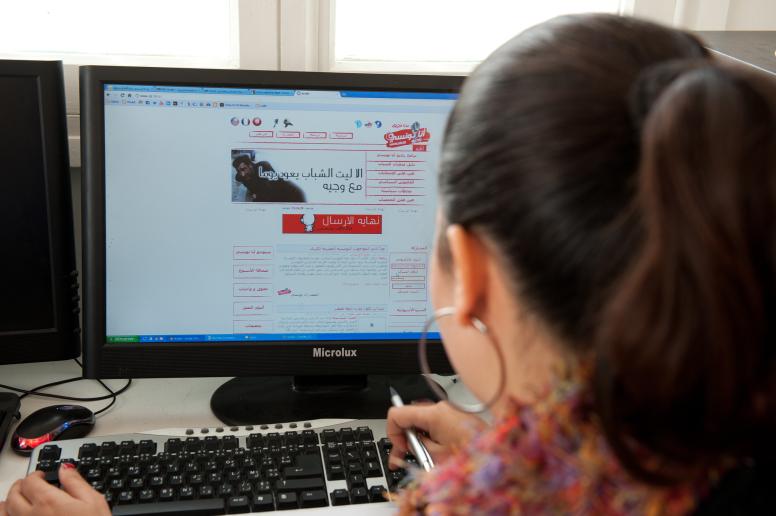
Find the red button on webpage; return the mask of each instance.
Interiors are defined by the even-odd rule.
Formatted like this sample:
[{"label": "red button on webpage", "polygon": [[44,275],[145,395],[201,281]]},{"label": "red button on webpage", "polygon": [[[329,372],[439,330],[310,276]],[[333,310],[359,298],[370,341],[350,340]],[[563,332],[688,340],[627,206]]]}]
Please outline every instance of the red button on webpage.
[{"label": "red button on webpage", "polygon": [[282,227],[284,234],[373,234],[382,234],[382,215],[366,214],[308,214],[283,214]]}]

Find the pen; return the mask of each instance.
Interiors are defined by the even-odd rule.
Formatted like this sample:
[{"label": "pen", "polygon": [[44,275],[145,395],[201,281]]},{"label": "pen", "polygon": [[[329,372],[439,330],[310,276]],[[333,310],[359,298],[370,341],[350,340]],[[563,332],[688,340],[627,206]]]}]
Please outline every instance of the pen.
[{"label": "pen", "polygon": [[[424,470],[428,472],[434,467],[434,463],[430,454],[418,437],[414,429],[410,428],[405,430],[406,439],[407,438],[410,450],[417,459]],[[405,406],[397,391],[391,386],[389,386],[390,398],[393,406],[398,407]]]}]

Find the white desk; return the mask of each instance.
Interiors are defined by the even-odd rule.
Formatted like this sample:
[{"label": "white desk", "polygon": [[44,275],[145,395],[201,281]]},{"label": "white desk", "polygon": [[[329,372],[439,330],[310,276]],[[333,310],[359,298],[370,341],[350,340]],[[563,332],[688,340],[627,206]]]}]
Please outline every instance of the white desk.
[{"label": "white desk", "polygon": [[[211,413],[209,406],[210,395],[229,378],[188,378],[184,379],[144,379],[134,380],[129,390],[118,397],[115,405],[108,411],[98,416],[97,423],[89,437],[94,437],[172,427],[212,427],[222,425]],[[80,375],[80,371],[74,361],[64,361],[33,364],[9,365],[0,366],[0,383],[23,388],[31,388],[53,381]],[[15,480],[24,476],[28,463],[28,459],[15,454],[7,441],[0,455],[0,499],[4,499],[9,487]],[[94,397],[107,394],[97,382],[92,380],[81,381],[53,388],[48,392],[83,397]],[[49,405],[70,402],[33,396],[22,399],[21,413],[23,418],[38,409]],[[335,514],[388,514],[393,513],[387,504],[349,506],[353,512],[337,506]],[[452,398],[470,401],[470,395],[460,383],[451,385],[449,381],[441,382],[449,391]],[[110,400],[96,402],[72,402],[86,406],[95,411],[105,406]],[[303,509],[298,513],[311,516],[332,510]],[[124,385],[124,380],[105,381],[110,386],[117,389]]]}]

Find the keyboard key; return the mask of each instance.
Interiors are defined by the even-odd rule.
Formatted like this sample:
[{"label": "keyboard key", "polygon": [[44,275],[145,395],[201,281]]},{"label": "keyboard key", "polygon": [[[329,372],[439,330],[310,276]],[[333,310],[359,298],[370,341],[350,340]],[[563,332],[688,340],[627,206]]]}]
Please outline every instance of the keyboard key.
[{"label": "keyboard key", "polygon": [[44,446],[39,453],[38,460],[57,460],[60,458],[62,450],[59,446],[50,444]]},{"label": "keyboard key", "polygon": [[180,488],[179,495],[179,499],[184,500],[193,499],[195,491],[195,489],[191,486],[184,486]]},{"label": "keyboard key", "polygon": [[298,466],[288,467],[283,469],[283,475],[288,479],[297,478],[320,477],[323,473],[323,468],[321,468],[320,463],[307,466]]},{"label": "keyboard key", "polygon": [[324,490],[315,490],[311,491],[302,491],[299,497],[302,508],[317,507],[321,507],[328,506],[328,501]]},{"label": "keyboard key", "polygon": [[374,439],[372,431],[369,427],[365,426],[359,426],[356,430],[357,439],[363,441],[373,441]]},{"label": "keyboard key", "polygon": [[85,475],[86,479],[91,481],[103,479],[104,474],[100,467],[92,467],[87,470]]},{"label": "keyboard key", "polygon": [[164,447],[164,451],[167,453],[179,453],[183,448],[183,442],[178,438],[171,438],[166,441]]},{"label": "keyboard key", "polygon": [[269,494],[266,493],[262,494],[257,494],[253,496],[253,511],[258,512],[271,511],[275,509],[273,497],[271,493]]},{"label": "keyboard key", "polygon": [[199,487],[198,491],[198,495],[200,499],[206,499],[214,497],[215,492],[214,488],[209,485],[204,485]]},{"label": "keyboard key", "polygon": [[151,489],[144,489],[139,491],[138,499],[140,503],[149,503],[154,501],[155,495],[154,491]]},{"label": "keyboard key", "polygon": [[233,492],[233,488],[231,484],[229,483],[222,483],[222,484],[218,486],[218,490],[217,491],[219,496],[223,498],[230,496]]},{"label": "keyboard key", "polygon": [[386,497],[387,491],[385,487],[381,485],[372,486],[369,490],[369,494],[370,502],[375,503],[384,502],[388,501]]},{"label": "keyboard key", "polygon": [[348,481],[348,485],[351,489],[358,487],[365,487],[366,483],[363,474],[354,474],[349,476]]},{"label": "keyboard key", "polygon": [[318,444],[319,442],[318,435],[312,430],[304,430],[302,433],[302,440],[304,444]]},{"label": "keyboard key", "polygon": [[366,461],[365,464],[365,472],[367,477],[382,477],[382,471],[380,467],[379,462],[375,461]]},{"label": "keyboard key", "polygon": [[98,456],[99,452],[99,448],[98,448],[96,443],[87,443],[82,445],[79,449],[78,454],[78,458],[82,459],[86,457],[94,457]]},{"label": "keyboard key", "polygon": [[175,493],[174,489],[170,487],[165,487],[159,490],[159,501],[170,501],[174,499]]},{"label": "keyboard key", "polygon": [[134,441],[130,440],[125,440],[120,443],[119,451],[119,455],[137,455],[137,445]]},{"label": "keyboard key", "polygon": [[332,464],[328,469],[327,476],[328,480],[341,480],[345,478],[344,469],[341,464]]},{"label": "keyboard key", "polygon": [[138,454],[147,454],[152,455],[156,454],[157,450],[157,444],[152,440],[140,440],[138,448]]},{"label": "keyboard key", "polygon": [[44,471],[44,472],[49,471],[55,469],[56,465],[55,461],[47,459],[48,460],[43,460],[39,462],[38,463],[36,467],[37,470]]},{"label": "keyboard key", "polygon": [[264,443],[264,437],[260,434],[250,434],[246,441],[247,446],[249,449],[256,448],[260,448]]},{"label": "keyboard key", "polygon": [[130,504],[134,502],[134,493],[130,490],[122,490],[119,494],[116,501],[120,504]]},{"label": "keyboard key", "polygon": [[326,488],[323,478],[316,478],[292,479],[290,480],[279,480],[275,482],[275,491],[279,492],[285,492],[320,489]]},{"label": "keyboard key", "polygon": [[203,442],[197,437],[188,437],[185,442],[185,450],[190,453],[194,453],[199,451],[203,446]]},{"label": "keyboard key", "polygon": [[352,428],[349,427],[345,427],[340,430],[340,434],[339,438],[340,442],[351,442],[355,440],[355,434]]},{"label": "keyboard key", "polygon": [[337,432],[333,429],[325,429],[321,434],[321,440],[323,444],[331,443],[338,441],[338,437]]},{"label": "keyboard key", "polygon": [[333,506],[346,505],[350,504],[350,500],[349,495],[347,490],[343,489],[335,489],[331,494],[331,505]]},{"label": "keyboard key", "polygon": [[297,495],[292,492],[282,492],[277,495],[277,507],[279,510],[286,509],[294,509],[298,508]]},{"label": "keyboard key", "polygon": [[247,496],[242,495],[238,496],[232,496],[227,499],[226,506],[229,514],[238,513],[246,513],[251,512],[249,500]]},{"label": "keyboard key", "polygon": [[257,483],[256,482],[255,492],[258,494],[263,494],[270,493],[271,491],[271,485],[268,481],[264,480],[261,481]]},{"label": "keyboard key", "polygon": [[361,503],[365,503],[369,502],[368,494],[364,487],[357,487],[359,488],[353,488],[350,492],[352,504],[356,504]]},{"label": "keyboard key", "polygon": [[149,503],[137,505],[122,505],[113,508],[113,516],[148,515],[172,515],[177,514],[195,516],[201,516],[218,515],[223,514],[225,510],[223,500],[219,499],[201,499],[197,500],[174,501],[161,503]]}]

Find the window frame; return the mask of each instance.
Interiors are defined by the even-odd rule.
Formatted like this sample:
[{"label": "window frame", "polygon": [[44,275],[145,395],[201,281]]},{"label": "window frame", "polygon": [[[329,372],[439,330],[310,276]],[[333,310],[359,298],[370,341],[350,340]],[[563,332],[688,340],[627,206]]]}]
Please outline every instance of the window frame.
[{"label": "window frame", "polygon": [[[281,0],[236,0],[232,15],[233,26],[237,28],[236,42],[238,53],[238,68],[251,69],[278,70],[280,63],[279,13]],[[79,64],[64,64],[64,75],[67,121],[68,147],[71,167],[81,167],[80,131]],[[153,65],[177,66],[184,67],[193,60],[185,58],[158,59]],[[260,26],[264,29],[260,31],[251,30]]]},{"label": "window frame", "polygon": [[[479,62],[391,61],[370,61],[334,62],[335,10],[337,0],[234,0],[233,23],[237,30],[236,40],[239,68],[259,70],[282,70],[336,72],[448,74],[457,75],[469,73]],[[664,23],[682,26],[713,23],[724,30],[730,0],[718,0],[714,5],[702,5],[700,0],[621,0],[620,14],[649,18]],[[80,106],[77,64],[66,64],[64,68],[69,150],[72,167],[80,166]],[[166,64],[161,60],[154,64],[166,66],[186,66],[185,58],[177,60],[173,58]]]}]

